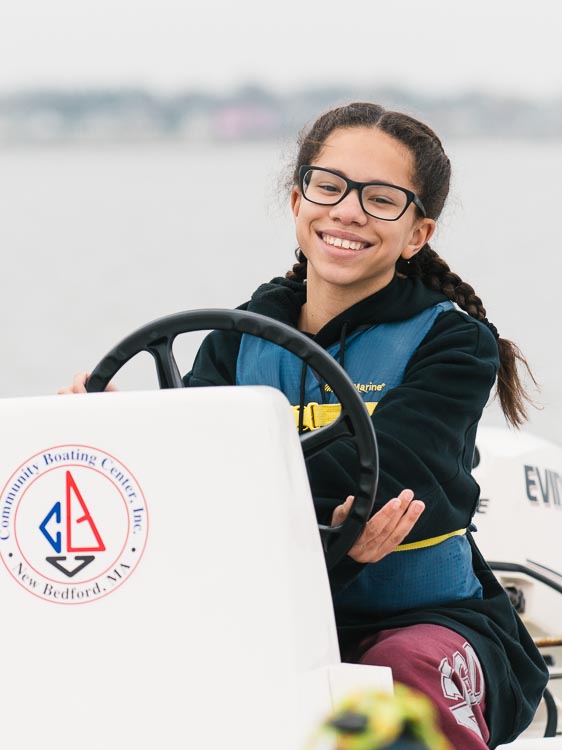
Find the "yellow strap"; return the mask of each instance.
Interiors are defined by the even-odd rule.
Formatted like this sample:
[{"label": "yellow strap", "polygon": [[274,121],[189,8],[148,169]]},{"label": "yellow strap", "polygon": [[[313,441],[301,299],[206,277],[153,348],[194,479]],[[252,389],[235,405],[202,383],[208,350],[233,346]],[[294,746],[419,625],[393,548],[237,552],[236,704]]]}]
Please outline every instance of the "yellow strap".
[{"label": "yellow strap", "polygon": [[[341,412],[341,404],[320,404],[316,402],[311,402],[303,407],[303,427],[310,430],[318,429],[331,423],[337,419]],[[364,402],[368,412],[371,416],[377,406],[377,402]],[[292,406],[296,426],[299,427],[299,420],[300,406]]]},{"label": "yellow strap", "polygon": [[437,545],[454,536],[465,535],[466,533],[466,529],[461,529],[446,534],[423,540],[416,542],[409,543],[401,545],[395,548],[394,552],[406,551],[416,549],[420,549]]}]

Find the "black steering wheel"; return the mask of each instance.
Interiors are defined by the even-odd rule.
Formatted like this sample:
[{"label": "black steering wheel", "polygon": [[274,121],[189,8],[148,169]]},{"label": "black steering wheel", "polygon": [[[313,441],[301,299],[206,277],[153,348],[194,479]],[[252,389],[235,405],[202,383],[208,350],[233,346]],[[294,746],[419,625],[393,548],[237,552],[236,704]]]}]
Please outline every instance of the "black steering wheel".
[{"label": "black steering wheel", "polygon": [[362,531],[373,509],[378,479],[378,451],[372,422],[361,398],[344,370],[325,350],[297,330],[263,315],[237,310],[208,309],[182,312],[157,319],[132,333],[106,354],[93,371],[86,386],[88,392],[101,392],[124,364],[141,351],[148,351],[155,359],[160,388],[180,388],[184,386],[172,349],[174,340],[181,333],[215,329],[250,334],[281,346],[304,361],[330,386],[341,404],[341,412],[338,418],[326,427],[303,433],[300,438],[305,461],[340,439],[350,439],[354,444],[358,455],[359,473],[356,483],[355,499],[350,513],[342,524],[334,527],[318,525],[329,571],[348,552]]}]

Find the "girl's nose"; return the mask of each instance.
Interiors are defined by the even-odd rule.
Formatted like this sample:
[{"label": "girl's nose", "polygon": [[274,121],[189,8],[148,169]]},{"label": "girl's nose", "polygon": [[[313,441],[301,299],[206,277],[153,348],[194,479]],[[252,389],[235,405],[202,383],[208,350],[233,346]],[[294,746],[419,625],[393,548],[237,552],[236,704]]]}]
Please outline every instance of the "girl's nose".
[{"label": "girl's nose", "polygon": [[354,223],[364,225],[368,220],[367,216],[363,210],[360,203],[358,191],[354,188],[341,202],[333,206],[330,211],[330,218],[338,219],[345,224],[350,224]]}]

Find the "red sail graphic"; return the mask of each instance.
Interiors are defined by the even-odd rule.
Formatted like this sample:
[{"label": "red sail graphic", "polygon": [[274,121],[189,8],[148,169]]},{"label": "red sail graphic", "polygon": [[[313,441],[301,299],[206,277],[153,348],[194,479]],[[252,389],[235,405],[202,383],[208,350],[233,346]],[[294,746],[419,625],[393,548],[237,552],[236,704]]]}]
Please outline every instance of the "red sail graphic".
[{"label": "red sail graphic", "polygon": [[[98,552],[105,551],[105,545],[99,533],[94,521],[70,471],[66,471],[66,514],[67,536],[67,552]],[[88,525],[90,531],[96,543],[94,546],[74,546],[72,542],[72,530],[74,524],[84,524]],[[75,508],[74,519],[72,514],[73,507]],[[79,530],[83,533],[83,528]]]}]

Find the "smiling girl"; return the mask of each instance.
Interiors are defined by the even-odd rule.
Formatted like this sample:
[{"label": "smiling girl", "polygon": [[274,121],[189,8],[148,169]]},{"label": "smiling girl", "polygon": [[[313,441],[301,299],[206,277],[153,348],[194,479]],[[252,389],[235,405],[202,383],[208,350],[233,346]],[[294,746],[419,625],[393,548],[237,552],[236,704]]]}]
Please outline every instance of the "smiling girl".
[{"label": "smiling girl", "polygon": [[[524,421],[526,395],[517,373],[517,362],[526,363],[515,344],[499,337],[474,289],[451,270],[428,244],[448,194],[451,166],[438,137],[425,125],[408,116],[365,103],[355,103],[326,112],[302,135],[292,174],[291,201],[298,245],[297,262],[286,275],[260,287],[242,308],[273,317],[309,334],[339,361],[354,382],[372,416],[380,452],[380,477],[374,515],[348,556],[330,574],[343,659],[392,667],[394,679],[429,694],[438,708],[441,727],[456,749],[489,748],[514,739],[531,721],[547,680],[544,663],[507,597],[480,554],[469,531],[480,493],[471,473],[477,425],[495,382],[506,419],[516,427]],[[300,430],[312,429],[334,418],[334,394],[289,353],[257,338],[215,332],[208,337],[185,381],[187,385],[266,384],[282,389],[294,407]],[[309,476],[321,522],[340,523],[352,504],[356,457],[352,448],[341,441],[308,462]]]}]

